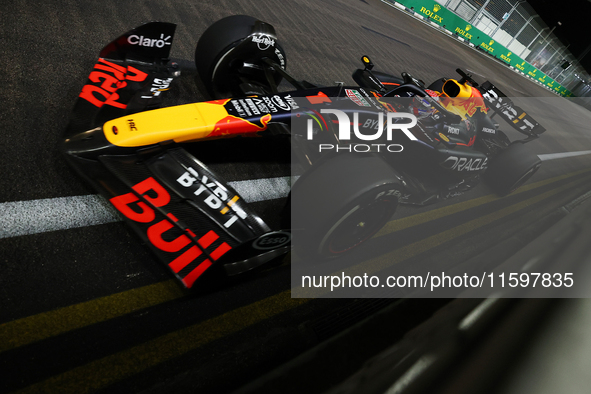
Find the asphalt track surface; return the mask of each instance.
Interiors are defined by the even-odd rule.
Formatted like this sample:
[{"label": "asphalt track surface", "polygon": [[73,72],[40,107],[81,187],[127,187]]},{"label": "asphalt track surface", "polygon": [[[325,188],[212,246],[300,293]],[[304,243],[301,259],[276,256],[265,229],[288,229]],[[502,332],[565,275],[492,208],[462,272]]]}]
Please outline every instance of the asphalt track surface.
[{"label": "asphalt track surface", "polygon": [[[331,85],[338,81],[354,84],[350,76],[363,53],[370,56],[378,69],[394,73],[408,71],[426,81],[453,75],[457,66],[474,72],[476,79],[493,81],[510,97],[540,97],[545,104],[530,111],[549,131],[529,145],[546,160],[540,171],[518,193],[499,199],[483,186],[458,198],[423,209],[402,207],[389,225],[372,240],[377,270],[381,261],[418,262],[435,261],[444,269],[486,252],[498,262],[518,249],[494,250],[495,245],[591,189],[591,155],[557,157],[552,154],[591,151],[591,140],[587,134],[591,113],[552,94],[491,59],[376,0],[330,0],[322,2],[300,0],[288,2],[257,1],[179,2],[163,1],[63,1],[58,5],[20,1],[1,4],[0,93],[0,168],[0,264],[0,348],[1,392],[37,393],[136,392],[231,392],[287,361],[341,329],[323,323],[356,302],[351,300],[291,298],[289,259],[208,292],[192,293],[183,290],[106,205],[71,171],[57,151],[74,102],[103,45],[130,28],[152,19],[178,23],[172,58],[183,60],[184,75],[174,88],[167,105],[204,100],[191,65],[197,39],[210,23],[230,14],[250,14],[274,25],[288,57],[288,69],[292,74],[321,85]],[[227,180],[259,193],[253,205],[273,221],[272,211],[284,205],[283,179],[289,175],[289,146],[281,142],[246,141],[202,148],[203,160]],[[392,342],[441,306],[441,300],[416,300],[401,309],[400,324],[388,331]],[[302,379],[301,388],[314,393],[328,387],[312,379]],[[336,359],[332,368],[351,373],[360,366]],[[365,338],[368,355],[379,352],[381,344],[377,339]],[[507,132],[513,140],[520,134]]]}]

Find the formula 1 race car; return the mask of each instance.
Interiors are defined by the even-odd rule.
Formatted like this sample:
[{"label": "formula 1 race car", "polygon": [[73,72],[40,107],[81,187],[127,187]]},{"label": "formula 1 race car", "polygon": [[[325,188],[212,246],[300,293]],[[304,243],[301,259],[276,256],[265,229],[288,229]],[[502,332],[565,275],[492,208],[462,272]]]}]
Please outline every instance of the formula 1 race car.
[{"label": "formula 1 race car", "polygon": [[[248,271],[291,250],[292,229],[302,242],[296,245],[304,257],[332,258],[353,249],[375,234],[393,215],[399,202],[423,205],[463,193],[476,185],[482,177],[498,194],[507,194],[525,182],[542,164],[524,144],[545,130],[490,83],[480,85],[460,70],[462,79],[441,79],[426,87],[423,82],[404,72],[401,78],[376,71],[367,55],[362,58],[364,66],[352,75],[359,86],[322,87],[296,79],[286,72],[286,57],[272,26],[246,15],[226,17],[208,28],[197,43],[195,60],[199,77],[213,100],[162,108],[162,98],[180,72],[178,64],[168,59],[176,25],[151,21],[124,34],[104,47],[75,105],[61,150],[75,170],[112,203],[134,230],[187,288],[192,286],[216,267],[230,276]],[[293,185],[284,215],[294,212],[289,227],[271,229],[231,186],[185,149],[185,144],[212,139],[250,135],[288,135],[302,172]],[[488,106],[529,138],[512,144],[488,116]],[[384,144],[367,141],[380,133],[388,136]],[[347,132],[350,118],[354,120],[353,139]],[[292,85],[287,92],[278,86]]]}]

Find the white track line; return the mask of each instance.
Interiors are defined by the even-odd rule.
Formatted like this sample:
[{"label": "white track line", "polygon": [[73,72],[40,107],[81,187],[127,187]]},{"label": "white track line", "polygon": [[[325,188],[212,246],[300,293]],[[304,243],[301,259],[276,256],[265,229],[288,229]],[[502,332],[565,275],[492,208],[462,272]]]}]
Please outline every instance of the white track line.
[{"label": "white track line", "polygon": [[285,197],[289,194],[290,188],[290,177],[279,177],[275,178],[258,179],[243,181],[228,182],[229,185],[234,188],[243,199],[247,202],[256,202]]},{"label": "white track line", "polygon": [[543,154],[537,156],[543,161],[558,159],[584,155],[591,154],[591,150],[586,150],[588,151],[568,152],[557,153],[547,154]]},{"label": "white track line", "polygon": [[[0,203],[0,238],[6,238],[40,233],[109,223],[122,220],[114,208],[102,197],[98,195],[86,195],[45,199]],[[272,178],[230,182],[229,183],[242,197],[247,202],[256,202],[286,197],[290,189],[290,177],[285,177]]]},{"label": "white track line", "polygon": [[[103,198],[97,195],[86,195],[69,197],[0,203],[0,238],[6,238],[81,227],[104,224],[122,220],[114,208]],[[256,202],[286,197],[290,189],[290,177],[285,177],[271,178],[229,182],[230,186],[238,192],[246,202]],[[544,161],[591,154],[591,150],[587,151],[569,152],[537,155]]]},{"label": "white track line", "polygon": [[97,195],[87,195],[83,196],[77,196],[24,201],[8,202],[0,204],[0,238],[14,237],[52,231],[89,226],[113,222],[121,220],[115,211],[105,199]]}]

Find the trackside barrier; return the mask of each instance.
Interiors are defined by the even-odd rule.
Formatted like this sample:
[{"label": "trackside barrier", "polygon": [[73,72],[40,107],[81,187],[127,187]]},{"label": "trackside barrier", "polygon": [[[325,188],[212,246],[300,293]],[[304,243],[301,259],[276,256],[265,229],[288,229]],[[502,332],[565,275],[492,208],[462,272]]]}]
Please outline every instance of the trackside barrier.
[{"label": "trackside barrier", "polygon": [[489,36],[462,18],[447,9],[433,0],[381,0],[402,10],[413,13],[417,16],[429,21],[433,25],[440,27],[449,34],[453,35],[460,40],[466,42],[488,54],[502,61],[512,68],[551,90],[564,97],[571,97],[574,95],[568,89],[523,59],[513,53],[504,46],[496,42]]}]

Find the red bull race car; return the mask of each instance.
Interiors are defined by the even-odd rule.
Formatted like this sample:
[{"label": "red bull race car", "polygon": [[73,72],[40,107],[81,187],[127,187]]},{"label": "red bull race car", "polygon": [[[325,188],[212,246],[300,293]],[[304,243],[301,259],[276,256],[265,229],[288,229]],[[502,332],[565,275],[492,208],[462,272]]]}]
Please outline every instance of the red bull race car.
[{"label": "red bull race car", "polygon": [[[483,180],[498,194],[507,194],[519,187],[539,168],[541,162],[524,143],[539,136],[545,130],[489,82],[480,85],[460,69],[461,79],[441,79],[428,86],[405,72],[399,77],[373,70],[373,64],[367,56],[362,57],[363,67],[352,74],[358,86],[319,86],[295,78],[286,71],[287,58],[272,26],[249,16],[239,15],[222,19],[208,28],[197,43],[195,61],[199,77],[212,100],[162,108],[163,97],[181,70],[169,57],[176,26],[170,23],[150,22],[127,32],[104,47],[77,100],[61,148],[70,165],[120,212],[124,219],[179,280],[189,289],[216,269],[230,275],[246,272],[287,253],[292,247],[292,234],[301,241],[294,245],[305,258],[333,258],[354,249],[378,231],[392,217],[399,203],[424,205],[464,193]],[[300,171],[282,212],[291,222],[283,228],[271,228],[229,184],[185,148],[190,143],[247,135],[288,135]],[[512,144],[489,116],[492,110],[528,137]]]}]

